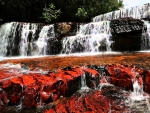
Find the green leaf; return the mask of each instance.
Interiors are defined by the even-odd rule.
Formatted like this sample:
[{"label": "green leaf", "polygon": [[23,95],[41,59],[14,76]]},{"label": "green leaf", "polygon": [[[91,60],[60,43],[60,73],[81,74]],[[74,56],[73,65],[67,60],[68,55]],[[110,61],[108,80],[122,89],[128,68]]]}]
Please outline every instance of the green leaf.
[{"label": "green leaf", "polygon": [[46,22],[50,22],[54,19],[56,19],[60,16],[61,12],[59,8],[59,10],[56,10],[54,4],[50,3],[48,8],[43,8],[43,14],[42,12],[43,18],[44,18]]}]

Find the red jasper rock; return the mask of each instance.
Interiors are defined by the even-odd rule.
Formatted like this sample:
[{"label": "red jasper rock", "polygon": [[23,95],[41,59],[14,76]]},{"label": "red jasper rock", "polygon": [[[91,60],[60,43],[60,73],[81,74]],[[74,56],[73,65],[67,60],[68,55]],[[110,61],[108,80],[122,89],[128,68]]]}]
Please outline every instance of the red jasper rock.
[{"label": "red jasper rock", "polygon": [[[81,79],[84,74],[85,78],[85,84],[90,88],[95,88],[100,84],[105,83],[109,83],[109,82],[120,87],[124,87],[127,89],[132,89],[133,85],[133,83],[137,80],[139,85],[144,88],[145,92],[150,92],[150,72],[148,71],[144,71],[141,69],[137,68],[133,66],[129,66],[118,64],[114,65],[107,65],[103,72],[97,70],[96,67],[92,68],[88,67],[77,67],[73,68],[69,67],[62,69],[60,69],[56,72],[52,72],[48,74],[43,74],[30,72],[25,74],[23,73],[17,72],[17,69],[12,69],[11,67],[10,71],[8,68],[4,69],[5,70],[0,69],[0,73],[3,75],[0,78],[0,84],[4,91],[4,96],[0,98],[5,98],[5,99],[1,99],[3,103],[10,105],[15,105],[19,104],[19,102],[23,101],[23,107],[31,108],[32,107],[36,107],[40,105],[50,104],[48,103],[55,102],[59,99],[62,94],[63,97],[67,97],[70,96],[79,89],[81,88]],[[88,95],[84,95],[82,98],[73,96],[71,98],[64,102],[60,102],[59,104],[55,105],[54,109],[51,109],[46,111],[47,113],[52,112],[57,112],[61,111],[65,113],[66,112],[87,112],[85,113],[92,112],[100,112],[105,113],[109,112],[110,108],[109,103],[113,102],[113,100],[111,100],[105,97],[104,98],[100,91],[97,91],[93,93]],[[122,110],[118,105],[113,105],[112,109],[117,112],[121,109]],[[9,101],[9,104],[8,101],[6,102],[6,97]],[[145,84],[143,86],[143,82],[144,80]]]},{"label": "red jasper rock", "polygon": [[[55,99],[54,99],[55,101],[58,97],[59,99],[60,93],[60,88],[59,83],[60,85],[60,80],[57,80],[49,76],[43,75],[39,75],[37,74],[35,75],[36,74],[32,75],[35,79],[36,77],[36,79],[40,86],[40,90],[39,95],[40,93],[40,99],[42,102],[43,103],[48,103],[53,101],[53,95],[54,93],[55,95]],[[59,95],[56,96],[56,94],[57,94]]]},{"label": "red jasper rock", "polygon": [[19,103],[21,100],[22,95],[23,91],[22,93],[22,86],[21,88],[20,84],[18,84],[12,83],[10,87],[11,89],[9,95],[9,100],[10,102],[9,103],[13,105],[19,104]]},{"label": "red jasper rock", "polygon": [[9,104],[14,105],[20,104],[19,103],[22,96],[22,92],[23,94],[22,89],[22,84],[23,86],[21,79],[19,78],[10,78],[12,79],[5,80],[1,82],[1,84],[4,90],[6,90],[7,96],[8,94]]},{"label": "red jasper rock", "polygon": [[[119,112],[121,111],[126,112],[126,109],[115,104],[114,101],[115,100],[112,100],[102,95],[103,94],[99,91],[95,91],[92,93],[87,94],[80,96],[82,97],[78,96],[73,96],[70,98],[62,102],[61,102],[53,107],[53,108],[50,109],[45,111],[45,113],[50,113],[52,112],[57,113],[61,112],[66,113],[70,112],[71,113],[107,113],[111,111],[111,110],[115,113]],[[110,105],[111,103],[111,107]]]},{"label": "red jasper rock", "polygon": [[86,78],[85,76],[86,81],[86,85],[91,88],[96,88],[99,84],[99,76],[100,76],[99,72],[94,69],[92,69],[84,67],[83,69],[85,72],[85,74]]},{"label": "red jasper rock", "polygon": [[99,77],[99,74],[96,70],[88,68],[83,68],[83,70],[91,74],[92,77]]},{"label": "red jasper rock", "polygon": [[33,85],[30,86],[30,85],[26,87],[24,91],[24,96],[23,103],[24,107],[31,108],[32,107],[36,107],[38,103],[37,97],[39,92],[38,87]]},{"label": "red jasper rock", "polygon": [[79,83],[79,80],[76,81],[77,78],[78,80],[78,77],[72,77],[74,76],[71,71],[58,70],[58,73],[52,73],[49,75],[57,80],[61,80],[61,81],[60,85],[61,83],[60,88],[62,96],[67,97],[65,96],[69,96],[71,92],[69,92],[72,88],[73,90],[74,85],[76,87],[78,87]]},{"label": "red jasper rock", "polygon": [[22,80],[24,86],[33,85],[31,84],[36,84],[36,79],[31,75],[24,75],[20,77]]},{"label": "red jasper rock", "polygon": [[[56,113],[54,109],[49,109],[51,110],[46,110],[45,113]],[[61,111],[63,111],[62,109]],[[63,113],[65,113],[64,111]]]},{"label": "red jasper rock", "polygon": [[127,89],[133,89],[133,86],[132,85],[134,81],[135,83],[136,79],[141,87],[142,87],[143,82],[142,75],[140,75],[142,72],[143,71],[139,69],[132,66],[128,66],[117,64],[119,65],[107,65],[106,68],[110,77],[110,83],[111,83],[118,86],[123,87],[125,87]]},{"label": "red jasper rock", "polygon": [[75,78],[78,77],[82,76],[84,73],[83,68],[79,67],[75,68],[74,68],[71,70],[63,71],[66,73],[70,75]]},{"label": "red jasper rock", "polygon": [[7,87],[11,86],[11,81],[9,80],[5,80],[1,82],[3,88],[7,88]]},{"label": "red jasper rock", "polygon": [[[14,78],[10,79],[11,82],[15,84],[20,84],[18,85],[23,86],[23,84],[22,80],[18,77],[19,78]],[[18,87],[17,86],[17,88],[18,88]]]},{"label": "red jasper rock", "polygon": [[0,89],[0,113],[4,107],[5,106],[8,104],[8,96],[6,92],[1,88]]}]

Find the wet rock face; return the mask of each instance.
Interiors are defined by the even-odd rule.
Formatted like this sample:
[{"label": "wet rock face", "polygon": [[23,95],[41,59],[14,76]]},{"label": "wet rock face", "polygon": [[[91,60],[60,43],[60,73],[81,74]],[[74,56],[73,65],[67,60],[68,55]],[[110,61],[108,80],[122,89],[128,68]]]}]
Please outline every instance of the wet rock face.
[{"label": "wet rock face", "polygon": [[55,26],[55,34],[57,39],[60,40],[64,37],[67,36],[71,36],[76,35],[76,33],[78,29],[79,23],[67,22],[63,22],[61,23],[55,23],[54,28]]},{"label": "wet rock face", "polygon": [[114,34],[112,35],[113,37],[114,44],[113,42],[112,47],[113,45],[112,49],[115,51],[140,51],[141,49],[141,44],[142,30],[138,31],[136,31],[125,33]]},{"label": "wet rock face", "polygon": [[144,25],[143,21],[139,20],[140,19],[126,18],[121,18],[123,19],[119,19],[111,20],[110,25],[112,35],[114,43],[113,46],[113,50],[116,51],[137,51],[141,50],[141,46],[142,30]]},{"label": "wet rock face", "polygon": [[[0,80],[0,103],[1,109],[7,109],[8,106],[18,105],[22,104],[23,108],[29,108],[47,105],[51,103],[57,103],[57,100],[63,97],[68,97],[72,95],[77,91],[83,88],[87,89],[87,87],[95,91],[87,94],[83,96],[75,96],[71,97],[68,101],[61,102],[54,107],[54,109],[47,110],[46,113],[54,111],[59,112],[57,111],[63,110],[64,112],[87,111],[89,112],[94,111],[100,111],[108,113],[110,109],[109,103],[113,103],[114,100],[110,99],[112,98],[107,98],[103,95],[107,95],[107,88],[102,92],[94,90],[99,87],[102,89],[103,84],[112,84],[116,86],[121,87],[127,90],[133,90],[133,84],[136,80],[141,89],[144,88],[144,91],[150,93],[150,88],[149,90],[150,82],[150,71],[146,71],[131,65],[129,66],[125,65],[117,64],[115,65],[109,65],[101,66],[89,65],[82,67],[68,67],[54,71],[42,73],[44,72],[29,71],[25,73],[20,71],[20,68],[16,69],[12,67],[8,68],[0,68],[1,75]],[[125,109],[118,107],[117,104],[113,108],[118,110],[122,109],[124,111]],[[79,106],[79,107],[75,106],[77,101]],[[100,99],[104,96],[104,100]]]},{"label": "wet rock face", "polygon": [[137,81],[138,81],[139,85],[142,87],[143,82],[142,78],[143,76],[142,74],[143,70],[136,68],[133,66],[117,65],[108,65],[106,66],[108,75],[107,77],[109,78],[110,83],[120,87],[124,87],[124,88],[129,90],[133,90],[133,86],[132,88],[134,82]]},{"label": "wet rock face", "polygon": [[[20,75],[19,70],[15,70],[19,72],[14,72],[14,69],[9,68],[9,69],[4,70],[0,70],[1,72],[1,77],[0,81],[1,87],[2,92],[5,92],[3,96],[1,98],[2,102],[5,103],[9,105],[17,105],[21,103],[23,103],[23,107],[29,108],[34,107],[38,107],[36,106],[47,104],[55,101],[61,97],[59,96],[67,97],[71,95],[76,91],[81,88],[81,76],[86,72],[88,76],[90,76],[95,79],[96,76],[100,74],[94,70],[90,69],[89,70],[85,68],[79,67],[75,67],[77,68],[67,68],[61,69],[56,72],[47,73],[47,74],[34,73],[30,72],[25,74],[21,73]],[[94,87],[96,86],[90,84],[92,84],[93,81],[89,81],[89,86],[91,85],[91,88]],[[13,70],[14,73],[12,73],[8,70]],[[3,98],[8,98],[5,100]],[[8,100],[8,103],[5,101]]]},{"label": "wet rock face", "polygon": [[[87,113],[92,113],[90,112],[96,113],[100,112],[101,113],[106,113],[111,112],[111,109],[113,113],[120,112],[118,111],[126,112],[126,109],[122,106],[118,106],[114,101],[107,97],[103,96],[103,94],[106,90],[105,89],[102,91],[91,91],[91,93],[87,92],[89,93],[81,94],[77,94],[77,96],[73,96],[70,98],[62,102],[61,102],[55,106],[51,109],[45,111],[45,113],[57,113],[61,111],[64,113],[69,113],[73,112],[80,113],[86,112]],[[114,103],[111,107],[110,104],[111,104]]]},{"label": "wet rock face", "polygon": [[47,43],[47,54],[50,55],[55,55],[60,53],[62,49],[62,46],[61,41],[60,41],[56,39],[49,39]]},{"label": "wet rock face", "polygon": [[142,21],[139,19],[135,19],[127,17],[128,18],[123,18],[112,20],[111,19],[110,26],[112,35],[113,34],[122,33],[126,33],[136,31],[141,31],[143,29],[143,25],[144,25],[143,21]]}]

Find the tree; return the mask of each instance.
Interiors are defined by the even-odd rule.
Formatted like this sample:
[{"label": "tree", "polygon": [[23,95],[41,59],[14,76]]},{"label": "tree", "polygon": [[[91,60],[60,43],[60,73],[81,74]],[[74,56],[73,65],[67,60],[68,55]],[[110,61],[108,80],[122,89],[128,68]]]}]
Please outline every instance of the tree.
[{"label": "tree", "polygon": [[81,0],[82,2],[82,3],[77,10],[76,14],[75,14],[79,19],[81,21],[90,21],[92,17],[102,14],[116,10],[117,10],[121,7],[123,7],[122,0],[117,1],[119,0],[90,0],[89,2],[86,0]]},{"label": "tree", "polygon": [[55,5],[52,3],[50,3],[48,8],[43,8],[43,11],[45,12],[42,13],[43,17],[44,18],[46,22],[50,22],[54,19],[56,19],[60,16],[61,12],[60,10],[55,10]]},{"label": "tree", "polygon": [[88,19],[88,14],[86,10],[85,11],[84,7],[80,7],[82,8],[78,8],[77,13],[75,15],[84,21],[87,17]]},{"label": "tree", "polygon": [[123,0],[0,0],[0,8],[1,14],[0,12],[0,17],[3,21],[2,22],[18,21],[25,22],[51,22],[53,23],[58,21],[61,22],[66,22],[70,21],[75,22],[87,22],[91,21],[91,18],[98,15],[106,13],[112,11],[116,10],[123,6],[122,1]]}]

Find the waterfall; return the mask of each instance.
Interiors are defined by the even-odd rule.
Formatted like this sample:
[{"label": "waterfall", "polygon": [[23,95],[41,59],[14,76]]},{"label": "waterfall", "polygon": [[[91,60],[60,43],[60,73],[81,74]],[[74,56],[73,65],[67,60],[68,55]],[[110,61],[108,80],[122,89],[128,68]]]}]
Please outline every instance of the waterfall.
[{"label": "waterfall", "polygon": [[47,48],[47,44],[49,39],[53,39],[55,36],[54,29],[53,25],[48,25],[50,26],[44,26],[41,31],[39,35],[39,37],[37,41],[36,40],[36,44],[38,48],[38,54],[42,54],[46,55],[47,53],[46,54]]},{"label": "waterfall", "polygon": [[93,22],[88,24],[82,25],[80,27],[79,31],[78,31],[76,36],[66,37],[63,39],[62,44],[63,46],[62,53],[71,54],[69,53],[86,52],[92,52],[107,51],[111,51],[111,45],[112,41],[111,40],[110,25],[110,21],[104,21],[100,22]]},{"label": "waterfall", "polygon": [[33,48],[32,47],[32,40],[34,39],[35,33],[37,29],[37,25],[35,24],[31,24],[31,25],[30,27],[30,23],[24,23],[22,28],[21,37],[20,48],[20,52],[21,56],[27,56],[29,51],[29,49]]},{"label": "waterfall", "polygon": [[[28,23],[12,22],[1,25],[0,30],[0,39],[1,37],[0,46],[0,56],[4,57],[9,56],[30,56],[47,55],[51,55],[58,54],[61,52],[62,54],[81,53],[79,52],[86,53],[91,52],[109,51],[116,50],[117,44],[118,44],[116,40],[113,43],[112,38],[114,41],[114,37],[119,34],[129,32],[141,30],[141,27],[143,24],[139,23],[143,18],[144,24],[144,28],[143,26],[142,37],[139,34],[138,40],[140,40],[141,37],[141,44],[138,50],[141,48],[141,50],[146,50],[150,49],[150,22],[145,20],[150,18],[150,3],[148,3],[143,5],[129,8],[127,9],[122,9],[97,16],[93,18],[91,23],[85,24],[80,25],[80,29],[79,30],[76,34],[75,36],[66,36],[69,34],[61,34],[60,30],[64,30],[61,28],[62,29],[57,28],[54,30],[54,25],[46,25],[35,23]],[[132,20],[133,19],[130,24],[127,19],[124,23],[120,21],[120,18],[127,18]],[[116,19],[118,19],[118,26],[117,23],[113,23],[114,26],[111,26],[111,23]],[[57,35],[59,30],[60,35],[57,36]],[[134,19],[141,19],[139,20],[135,20],[134,22]],[[55,37],[55,33],[54,31],[56,31],[56,35]],[[136,48],[138,46],[135,44]],[[134,43],[140,43],[137,41],[137,42]],[[71,25],[70,28],[71,30]]]},{"label": "waterfall", "polygon": [[110,20],[122,18],[129,17],[131,17],[135,19],[140,19],[149,18],[150,16],[150,3],[149,3],[142,5],[138,6],[125,9],[123,8],[119,10],[111,12],[101,15],[99,15],[93,18],[92,21],[95,22],[105,21]]},{"label": "waterfall", "polygon": [[146,50],[150,49],[150,23],[147,21],[142,20],[144,21],[144,26],[142,32],[141,46],[141,50]]},{"label": "waterfall", "polygon": [[[0,31],[0,39],[1,37],[0,46],[0,56],[6,56],[8,52],[8,51],[12,51],[10,50],[8,50],[8,48],[10,45],[15,46],[14,44],[14,40],[13,39],[16,32],[14,30],[17,26],[17,24],[13,25],[15,24],[12,22],[11,23],[7,23],[1,26]],[[9,43],[10,42],[12,43]]]},{"label": "waterfall", "polygon": [[0,30],[0,39],[1,37],[0,46],[0,56],[21,56],[46,55],[47,53],[48,48],[47,47],[48,40],[54,39],[55,35],[54,30],[54,25],[48,25],[44,26],[41,24],[32,23],[28,23],[10,22],[12,23],[8,23],[1,25]]}]

